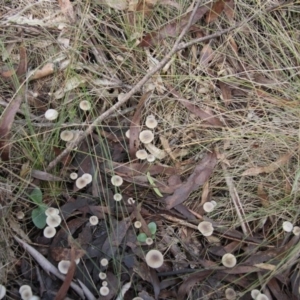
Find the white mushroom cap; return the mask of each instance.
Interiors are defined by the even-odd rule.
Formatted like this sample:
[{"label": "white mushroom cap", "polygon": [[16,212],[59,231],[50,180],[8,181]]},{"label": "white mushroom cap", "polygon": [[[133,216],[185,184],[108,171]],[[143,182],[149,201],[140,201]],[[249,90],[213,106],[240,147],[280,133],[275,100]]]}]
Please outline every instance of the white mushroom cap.
[{"label": "white mushroom cap", "polygon": [[287,221],[283,222],[282,226],[284,231],[289,232],[291,232],[293,229],[293,224],[291,222]]},{"label": "white mushroom cap", "polygon": [[236,298],[237,294],[236,294],[235,290],[231,288],[227,288],[225,291],[225,295],[226,299],[231,300],[237,299]]},{"label": "white mushroom cap", "polygon": [[134,223],[134,227],[137,228],[141,228],[142,225],[140,221],[135,221]]},{"label": "white mushroom cap", "polygon": [[32,296],[28,299],[31,300],[40,300],[40,297],[39,297],[35,295]]},{"label": "white mushroom cap", "polygon": [[254,299],[256,299],[259,294],[261,294],[261,292],[257,289],[253,289],[251,292],[251,297]]},{"label": "white mushroom cap", "polygon": [[123,181],[122,177],[118,176],[119,175],[115,175],[111,177],[111,182],[113,185],[118,187],[122,185]]},{"label": "white mushroom cap", "polygon": [[100,289],[100,295],[105,296],[109,294],[109,288],[105,286],[102,286]]},{"label": "white mushroom cap", "polygon": [[210,201],[214,206],[214,208],[217,204],[217,202],[213,200],[211,201]]},{"label": "white mushroom cap", "polygon": [[59,209],[51,207],[50,207],[48,208],[47,208],[45,212],[46,216],[51,216],[60,214],[59,213]]},{"label": "white mushroom cap", "polygon": [[86,173],[81,176],[81,177],[85,179],[87,183],[88,184],[92,182],[92,178],[93,179],[91,174],[87,173]]},{"label": "white mushroom cap", "polygon": [[198,230],[202,233],[203,236],[211,236],[214,230],[212,223],[207,221],[204,221],[200,222],[198,226]]},{"label": "white mushroom cap", "polygon": [[87,184],[88,184],[86,179],[81,177],[77,178],[77,179],[75,183],[77,188],[80,189],[84,188]]},{"label": "white mushroom cap", "polygon": [[235,266],[237,262],[236,258],[233,254],[229,253],[227,253],[223,255],[222,259],[222,263],[225,267],[230,268],[234,267]]},{"label": "white mushroom cap", "polygon": [[22,220],[25,216],[25,215],[23,211],[18,211],[16,215],[17,219]]},{"label": "white mushroom cap", "polygon": [[208,213],[213,211],[215,206],[214,205],[212,202],[206,202],[205,204],[204,202],[203,208],[205,212],[209,212]]},{"label": "white mushroom cap", "polygon": [[261,293],[254,299],[259,300],[269,300],[269,298],[264,294]]},{"label": "white mushroom cap", "polygon": [[20,295],[23,291],[28,290],[32,291],[31,286],[27,285],[22,285],[19,289],[19,291]]},{"label": "white mushroom cap", "polygon": [[293,234],[297,236],[300,235],[300,227],[298,226],[294,226],[293,230]]},{"label": "white mushroom cap", "polygon": [[47,225],[51,227],[56,227],[60,225],[61,221],[61,217],[58,215],[49,215],[51,216],[47,216],[46,221]]},{"label": "white mushroom cap", "polygon": [[106,279],[107,276],[106,273],[102,272],[99,273],[99,278],[102,280]]},{"label": "white mushroom cap", "polygon": [[154,133],[153,135],[152,131],[148,130],[143,130],[145,131],[141,131],[139,135],[139,138],[142,143],[147,144],[152,142],[154,138]]},{"label": "white mushroom cap", "polygon": [[56,233],[56,229],[55,228],[50,226],[46,226],[43,231],[43,235],[47,238],[51,238],[55,236]]},{"label": "white mushroom cap", "polygon": [[23,290],[22,290],[21,294],[20,292],[21,298],[23,300],[29,300],[33,295],[31,288],[29,291],[29,289],[25,289]]},{"label": "white mushroom cap", "polygon": [[142,160],[147,159],[148,153],[147,154],[146,150],[142,149],[143,150],[139,150],[136,152],[136,156],[137,158]]},{"label": "white mushroom cap", "polygon": [[147,239],[146,237],[145,243],[148,245],[152,245],[153,243],[153,239],[149,237]]},{"label": "white mushroom cap", "polygon": [[153,154],[148,154],[147,157],[147,161],[150,162],[154,162],[156,158],[155,157]]},{"label": "white mushroom cap", "polygon": [[45,118],[48,120],[52,120],[50,121],[57,119],[58,115],[58,111],[54,109],[48,109],[45,113]]},{"label": "white mushroom cap", "polygon": [[128,198],[127,202],[128,200],[128,204],[132,205],[136,202],[135,201],[131,196],[130,198]]},{"label": "white mushroom cap", "polygon": [[131,300],[142,300],[144,299],[140,297],[136,297]]},{"label": "white mushroom cap", "polygon": [[84,110],[85,111],[89,110],[91,109],[91,105],[89,101],[85,100],[82,100],[79,105],[80,109]]},{"label": "white mushroom cap", "polygon": [[115,201],[121,201],[122,199],[122,195],[120,193],[116,193],[116,195],[115,193],[113,197]]},{"label": "white mushroom cap", "polygon": [[108,259],[104,258],[102,260],[101,258],[100,264],[103,266],[107,266],[109,262]]},{"label": "white mushroom cap", "polygon": [[58,270],[63,274],[67,274],[69,268],[71,264],[71,262],[67,260],[61,260],[58,264]]},{"label": "white mushroom cap", "polygon": [[153,249],[154,250],[150,250],[146,255],[145,259],[148,266],[152,268],[158,268],[162,266],[164,261],[164,258],[161,252],[157,250]]},{"label": "white mushroom cap", "polygon": [[70,172],[70,177],[72,180],[76,180],[78,178],[78,174],[76,172],[72,172],[71,174]]},{"label": "white mushroom cap", "polygon": [[130,136],[130,129],[129,129],[125,132],[125,135],[129,140]]},{"label": "white mushroom cap", "polygon": [[102,286],[106,287],[108,284],[108,282],[106,281],[102,281]]},{"label": "white mushroom cap", "polygon": [[89,219],[90,224],[94,226],[98,224],[99,222],[99,220],[97,216],[91,216]]},{"label": "white mushroom cap", "polygon": [[68,130],[65,130],[60,133],[60,138],[64,141],[68,142],[71,141],[74,137],[74,133],[72,131]]},{"label": "white mushroom cap", "polygon": [[1,284],[0,285],[0,299],[3,299],[5,297],[6,293],[6,287]]},{"label": "white mushroom cap", "polygon": [[156,127],[157,127],[158,123],[154,116],[152,115],[151,115],[147,117],[146,120],[145,124],[148,128],[153,129]]},{"label": "white mushroom cap", "polygon": [[80,258],[76,258],[75,261],[76,265],[78,265],[80,261]]}]

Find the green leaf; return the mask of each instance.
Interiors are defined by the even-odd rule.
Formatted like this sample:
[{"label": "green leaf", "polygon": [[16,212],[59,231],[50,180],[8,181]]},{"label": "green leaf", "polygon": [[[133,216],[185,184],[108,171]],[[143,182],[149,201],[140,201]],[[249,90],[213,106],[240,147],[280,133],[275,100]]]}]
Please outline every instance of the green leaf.
[{"label": "green leaf", "polygon": [[141,233],[137,236],[137,240],[140,242],[145,242],[147,238],[147,235],[145,233]]},{"label": "green leaf", "polygon": [[154,180],[151,176],[149,172],[147,172],[147,177],[149,182],[152,187],[153,185],[153,189],[156,194],[160,197],[164,197],[163,196],[160,191],[156,186],[154,182]]},{"label": "green leaf", "polygon": [[148,225],[148,227],[152,235],[156,235],[155,234],[157,230],[157,226],[155,222],[150,222]]},{"label": "green leaf", "polygon": [[37,228],[42,229],[45,227],[46,223],[46,219],[45,210],[48,208],[45,206],[40,206],[34,209],[33,208],[32,215],[32,220],[34,224]]},{"label": "green leaf", "polygon": [[43,196],[41,190],[39,188],[35,188],[31,193],[29,196],[29,197],[34,203],[38,205],[43,204],[42,197],[43,199]]}]

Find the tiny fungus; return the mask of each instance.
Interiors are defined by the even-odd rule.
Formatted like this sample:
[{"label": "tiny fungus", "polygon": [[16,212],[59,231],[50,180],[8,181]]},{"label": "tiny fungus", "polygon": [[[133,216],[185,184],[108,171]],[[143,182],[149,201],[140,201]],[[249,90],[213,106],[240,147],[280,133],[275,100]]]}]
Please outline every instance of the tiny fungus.
[{"label": "tiny fungus", "polygon": [[74,133],[72,131],[68,130],[65,130],[61,132],[60,135],[61,140],[68,142],[72,140],[73,140],[74,136]]},{"label": "tiny fungus", "polygon": [[58,111],[54,109],[48,109],[45,113],[45,118],[48,120],[52,120],[50,121],[57,119],[58,115]]},{"label": "tiny fungus", "polygon": [[259,294],[261,294],[261,293],[258,289],[254,289],[251,291],[251,295],[252,299],[256,299]]},{"label": "tiny fungus", "polygon": [[148,116],[147,116],[145,124],[148,128],[153,129],[156,127],[157,127],[158,123],[157,120],[156,120],[154,115],[150,115]]},{"label": "tiny fungus", "polygon": [[18,211],[16,215],[17,219],[22,220],[25,216],[24,212],[22,211]]},{"label": "tiny fungus", "polygon": [[76,172],[72,172],[71,174],[70,172],[70,177],[72,180],[76,180],[78,178],[78,174]]},{"label": "tiny fungus", "polygon": [[162,266],[164,261],[164,259],[163,255],[160,251],[153,249],[154,250],[150,250],[146,255],[145,259],[148,266],[152,268],[158,268]]},{"label": "tiny fungus", "polygon": [[165,158],[166,157],[166,153],[165,151],[158,148],[153,144],[152,143],[148,143],[144,145],[147,150],[158,159],[160,160]]},{"label": "tiny fungus", "polygon": [[269,300],[269,299],[265,294],[261,293],[254,299],[257,300]]},{"label": "tiny fungus", "polygon": [[211,201],[210,201],[214,206],[214,208],[217,204],[217,202],[213,200]]},{"label": "tiny fungus", "polygon": [[61,260],[58,264],[58,270],[63,274],[67,274],[69,268],[71,264],[71,262],[67,260]]},{"label": "tiny fungus", "polygon": [[222,263],[225,267],[229,268],[233,268],[236,264],[237,262],[236,258],[233,254],[229,253],[227,253],[223,255],[222,259]]},{"label": "tiny fungus", "polygon": [[129,129],[125,132],[125,135],[129,140],[130,136],[130,129]]},{"label": "tiny fungus", "polygon": [[139,159],[143,160],[147,159],[148,154],[147,154],[146,150],[142,149],[143,150],[138,150],[136,153],[136,157]]},{"label": "tiny fungus", "polygon": [[142,224],[140,221],[135,221],[134,223],[134,227],[137,228],[141,228]]},{"label": "tiny fungus", "polygon": [[136,297],[131,300],[142,300],[144,299],[140,297]]},{"label": "tiny fungus", "polygon": [[50,226],[46,226],[43,231],[43,233],[44,237],[49,238],[50,238],[54,237],[56,233],[56,229],[54,227]]},{"label": "tiny fungus", "polygon": [[298,226],[294,226],[293,230],[293,234],[297,236],[300,235],[300,227]]},{"label": "tiny fungus", "polygon": [[285,221],[284,223],[283,221],[282,227],[285,232],[291,232],[293,229],[293,224],[291,222],[287,221]]},{"label": "tiny fungus", "polygon": [[145,144],[148,144],[152,142],[154,138],[154,133],[153,135],[152,131],[148,130],[144,130],[140,132],[139,137],[140,141]]},{"label": "tiny fungus", "polygon": [[5,297],[6,293],[6,287],[4,285],[0,284],[0,299],[3,299]]},{"label": "tiny fungus", "polygon": [[60,225],[61,221],[61,217],[58,215],[51,215],[47,216],[46,220],[46,224],[51,227],[56,227]]},{"label": "tiny fungus", "polygon": [[84,173],[81,177],[86,180],[87,184],[91,183],[92,181],[92,175],[88,173]]},{"label": "tiny fungus", "polygon": [[153,239],[149,237],[145,239],[147,240],[144,242],[148,245],[152,245],[153,243]]},{"label": "tiny fungus", "polygon": [[85,178],[80,177],[78,178],[77,178],[75,183],[77,188],[80,189],[84,188],[84,187],[88,184]]},{"label": "tiny fungus", "polygon": [[231,300],[235,300],[237,296],[237,295],[234,289],[230,288],[227,288],[225,291],[225,295],[226,299]]},{"label": "tiny fungus", "polygon": [[210,213],[208,212],[212,212],[213,211],[215,206],[214,205],[212,202],[205,202],[203,206],[204,211]]},{"label": "tiny fungus", "polygon": [[116,195],[115,193],[113,197],[115,201],[121,201],[122,199],[122,195],[120,193],[116,193]]},{"label": "tiny fungus", "polygon": [[104,258],[102,260],[101,258],[100,264],[105,267],[106,266],[107,266],[109,262],[108,259]]},{"label": "tiny fungus", "polygon": [[99,273],[99,278],[102,280],[106,279],[107,276],[106,273],[102,272]]},{"label": "tiny fungus", "polygon": [[108,286],[108,282],[106,281],[102,281],[102,286],[106,286],[104,287]]},{"label": "tiny fungus", "polygon": [[46,216],[50,216],[57,215],[59,214],[59,210],[56,208],[50,207],[46,209],[45,214]]},{"label": "tiny fungus", "polygon": [[202,233],[203,236],[211,236],[214,230],[212,223],[207,221],[204,221],[200,222],[198,226],[198,230]]},{"label": "tiny fungus", "polygon": [[135,201],[131,196],[130,199],[129,197],[127,201],[128,203],[128,204],[132,205],[136,202]]},{"label": "tiny fungus", "polygon": [[89,219],[90,224],[93,226],[97,225],[99,222],[99,220],[97,216],[91,216]]},{"label": "tiny fungus", "polygon": [[31,287],[28,285],[23,285],[19,288],[19,292],[21,296],[21,299],[26,300],[30,299],[33,295]]},{"label": "tiny fungus", "polygon": [[155,157],[153,154],[148,154],[147,157],[147,161],[150,162],[154,162],[156,158]]},{"label": "tiny fungus", "polygon": [[82,100],[79,105],[80,109],[84,111],[90,110],[91,109],[91,105],[89,101],[85,100]]},{"label": "tiny fungus", "polygon": [[121,177],[117,175],[113,175],[111,178],[111,182],[113,185],[118,187],[122,185],[123,181],[122,177]]},{"label": "tiny fungus", "polygon": [[30,290],[31,292],[31,289],[32,291],[31,286],[27,285],[22,285],[21,287],[20,285],[19,291],[20,295],[24,290]]},{"label": "tiny fungus", "polygon": [[100,295],[105,296],[107,296],[109,293],[109,288],[105,286],[102,286],[100,289]]}]

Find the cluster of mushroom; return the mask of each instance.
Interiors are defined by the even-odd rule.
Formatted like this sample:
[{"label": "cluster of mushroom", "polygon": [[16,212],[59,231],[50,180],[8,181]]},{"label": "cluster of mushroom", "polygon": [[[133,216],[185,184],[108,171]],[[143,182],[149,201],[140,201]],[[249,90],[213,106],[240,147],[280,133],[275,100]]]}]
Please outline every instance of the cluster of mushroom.
[{"label": "cluster of mushroom", "polygon": [[205,212],[209,213],[213,211],[217,204],[215,201],[207,201],[209,202],[205,202],[203,205],[203,208]]},{"label": "cluster of mushroom", "polygon": [[[102,281],[102,285],[99,291],[101,296],[106,296],[108,295],[110,291],[108,287],[108,282],[105,280],[107,277],[106,273],[102,272],[100,272],[99,275],[99,277]],[[102,258],[100,262],[101,266],[103,267],[107,267],[109,262],[108,259],[104,258]]]},{"label": "cluster of mushroom", "polygon": [[[163,159],[166,155],[165,151],[158,149],[155,145],[151,143],[154,139],[154,135],[152,131],[150,130],[142,130],[139,135],[139,139],[144,146],[150,153],[150,154],[144,149],[138,150],[136,153],[136,157],[139,159],[143,160],[147,160],[148,162],[152,162],[156,159]],[[158,123],[154,115],[150,115],[146,117],[146,121],[145,124],[149,129],[153,129],[157,127]],[[126,137],[130,139],[130,131],[129,129],[126,133]]]},{"label": "cluster of mushroom", "polygon": [[60,224],[62,220],[60,216],[59,215],[59,211],[57,208],[53,208],[51,207],[47,209],[46,209],[45,213],[47,217],[46,220],[46,224],[49,225],[45,227],[43,233],[46,238],[51,238],[55,236],[56,232],[56,226],[57,228]]},{"label": "cluster of mushroom", "polygon": [[[39,300],[40,298],[40,297],[33,295],[31,287],[28,285],[23,285],[19,288],[19,292],[21,296],[21,299],[24,300]],[[1,297],[0,299],[2,299]]]},{"label": "cluster of mushroom", "polygon": [[[152,245],[154,241],[153,240],[151,237],[147,237],[145,241],[145,242],[148,246]],[[142,227],[142,223],[139,221],[135,221],[134,223],[134,227],[138,229]]]},{"label": "cluster of mushroom", "polygon": [[[123,180],[121,176],[117,175],[113,175],[111,178],[111,182],[113,186],[118,187],[119,187],[123,184]],[[122,194],[118,193],[115,193],[113,197],[115,201],[121,201],[122,199]]]},{"label": "cluster of mushroom", "polygon": [[259,291],[260,290],[255,289],[251,291],[251,295],[252,299],[259,300],[269,300],[269,298],[264,294]]},{"label": "cluster of mushroom", "polygon": [[85,187],[92,182],[92,175],[88,173],[84,173],[81,177],[78,177],[78,174],[74,172],[73,171],[70,175],[70,177],[72,180],[76,180],[75,184],[78,189],[81,189]]},{"label": "cluster of mushroom", "polygon": [[282,226],[284,231],[287,232],[293,232],[294,235],[299,236],[300,234],[300,227],[298,226],[294,226],[291,222],[287,221],[283,222]]}]

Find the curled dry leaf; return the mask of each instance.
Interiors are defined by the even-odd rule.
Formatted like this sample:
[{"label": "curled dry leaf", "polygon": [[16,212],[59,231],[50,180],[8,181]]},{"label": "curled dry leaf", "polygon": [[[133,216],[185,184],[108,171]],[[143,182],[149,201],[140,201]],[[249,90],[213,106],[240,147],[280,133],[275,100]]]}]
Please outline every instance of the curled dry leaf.
[{"label": "curled dry leaf", "polygon": [[206,17],[205,23],[206,22],[208,24],[215,21],[217,19],[224,9],[225,5],[225,1],[223,0],[219,0],[212,4],[211,10],[208,13]]}]

